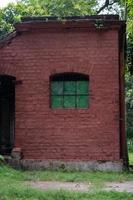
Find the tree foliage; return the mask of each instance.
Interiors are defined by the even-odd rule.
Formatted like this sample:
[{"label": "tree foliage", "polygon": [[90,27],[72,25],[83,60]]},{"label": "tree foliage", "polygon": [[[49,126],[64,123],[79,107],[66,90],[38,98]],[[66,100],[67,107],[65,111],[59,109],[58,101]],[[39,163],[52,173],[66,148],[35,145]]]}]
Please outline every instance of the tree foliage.
[{"label": "tree foliage", "polygon": [[126,81],[126,85],[125,89],[126,95],[125,102],[126,100],[126,123],[127,121],[126,128],[128,138],[133,138],[133,76],[130,76],[130,75],[128,72],[125,76]]},{"label": "tree foliage", "polygon": [[46,13],[44,9],[41,9],[39,5],[38,4],[33,6],[29,4],[27,7],[27,3],[23,1],[18,1],[17,4],[12,3],[8,4],[8,6],[2,9],[0,9],[0,36],[2,37],[7,33],[11,32],[13,29],[13,24],[16,22],[20,21],[22,16],[41,15],[45,15]]}]

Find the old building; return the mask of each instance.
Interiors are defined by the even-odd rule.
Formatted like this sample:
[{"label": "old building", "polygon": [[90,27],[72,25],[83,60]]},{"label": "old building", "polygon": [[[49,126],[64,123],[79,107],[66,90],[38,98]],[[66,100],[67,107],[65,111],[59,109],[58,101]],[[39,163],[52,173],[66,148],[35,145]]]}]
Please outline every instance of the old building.
[{"label": "old building", "polygon": [[23,18],[21,23],[15,24],[15,31],[7,36],[0,43],[0,154],[12,155],[14,160],[19,160],[20,165],[26,168],[30,167],[53,168],[66,168],[88,170],[88,169],[111,170],[121,170],[126,160],[126,152],[125,133],[123,84],[124,66],[124,51],[125,29],[125,22],[119,20],[118,16],[110,15],[103,16],[71,17],[61,20],[51,17],[28,17]]}]

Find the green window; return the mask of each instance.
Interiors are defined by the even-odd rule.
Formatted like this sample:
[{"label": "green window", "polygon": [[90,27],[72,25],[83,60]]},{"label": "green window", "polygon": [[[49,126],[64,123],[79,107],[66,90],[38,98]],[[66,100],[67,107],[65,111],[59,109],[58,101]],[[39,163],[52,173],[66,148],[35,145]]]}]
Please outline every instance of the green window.
[{"label": "green window", "polygon": [[51,79],[51,107],[54,108],[79,108],[83,109],[88,108],[89,96],[89,81],[87,76],[75,73],[64,73],[66,74],[61,74],[52,76]]}]

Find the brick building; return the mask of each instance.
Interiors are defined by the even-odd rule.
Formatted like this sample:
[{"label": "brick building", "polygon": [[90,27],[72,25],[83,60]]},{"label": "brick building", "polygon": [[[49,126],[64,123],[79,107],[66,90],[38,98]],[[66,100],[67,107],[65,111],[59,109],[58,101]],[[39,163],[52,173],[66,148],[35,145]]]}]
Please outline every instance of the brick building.
[{"label": "brick building", "polygon": [[119,20],[118,16],[110,15],[103,15],[105,16],[69,17],[62,21],[52,17],[31,17],[23,18],[21,23],[15,24],[15,31],[0,42],[0,144],[0,154],[12,155],[14,161],[18,160],[21,166],[26,168],[30,167],[34,168],[38,167],[43,168],[70,168],[86,170],[90,169],[109,170],[121,170],[126,160],[126,149],[124,121],[124,102],[123,91],[124,57],[125,22]]}]

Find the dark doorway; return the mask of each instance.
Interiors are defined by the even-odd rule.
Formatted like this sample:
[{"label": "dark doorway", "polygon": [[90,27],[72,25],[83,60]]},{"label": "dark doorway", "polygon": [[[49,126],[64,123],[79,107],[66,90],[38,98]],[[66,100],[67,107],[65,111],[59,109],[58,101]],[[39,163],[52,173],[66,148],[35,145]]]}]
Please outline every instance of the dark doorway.
[{"label": "dark doorway", "polygon": [[15,112],[15,78],[10,76],[0,75],[0,154],[4,154],[2,155],[8,154],[6,155],[10,154],[13,147],[14,141],[14,130]]}]

